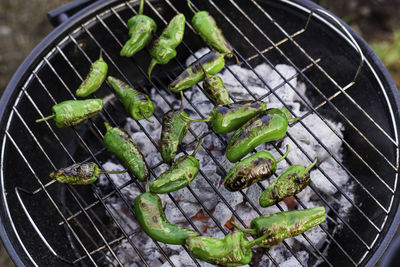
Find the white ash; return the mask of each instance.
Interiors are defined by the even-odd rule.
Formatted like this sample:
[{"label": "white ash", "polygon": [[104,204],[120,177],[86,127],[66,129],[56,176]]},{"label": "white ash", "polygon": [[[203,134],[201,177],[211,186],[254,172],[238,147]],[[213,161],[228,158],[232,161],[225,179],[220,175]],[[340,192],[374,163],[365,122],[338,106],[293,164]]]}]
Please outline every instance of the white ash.
[{"label": "white ash", "polygon": [[[225,189],[222,183],[226,174],[234,165],[224,157],[226,143],[233,133],[216,136],[213,132],[204,138],[202,147],[197,154],[201,167],[201,172],[190,185],[191,190],[184,188],[170,194],[178,203],[174,203],[168,195],[160,195],[167,219],[175,224],[192,229],[177,205],[204,235],[223,238],[224,234],[220,227],[227,233],[231,231],[228,223],[232,218],[240,225],[239,221],[226,204],[230,206],[248,228],[252,219],[262,214],[269,214],[295,207],[301,209],[296,200],[287,202],[281,201],[278,206],[260,208],[258,199],[263,189],[257,184],[243,190],[249,201],[239,192],[230,192]],[[338,123],[312,113],[287,131],[293,139],[286,137],[281,141],[280,153],[270,144],[260,145],[257,150],[267,150],[278,159],[285,151],[285,146],[289,144],[290,150],[287,159],[293,164],[308,166],[317,156],[319,167],[325,174],[316,168],[311,171],[312,185],[321,193],[340,215],[346,219],[352,206],[331,182],[327,179],[326,174],[353,201],[354,197],[353,190],[354,184],[340,165],[342,158],[342,140],[344,125]],[[237,101],[266,95],[272,88],[276,95],[272,94],[262,100],[270,107],[281,108],[282,104],[278,97],[289,107],[294,116],[300,117],[306,113],[309,101],[305,95],[306,85],[296,78],[296,70],[290,66],[281,64],[275,66],[277,71],[266,64],[255,66],[255,72],[235,64],[218,74],[231,94]],[[177,109],[181,106],[180,97],[165,90],[159,91],[153,88],[150,96],[156,105],[152,124],[143,120],[139,122],[158,146],[161,133],[161,122],[163,115],[172,108]],[[124,128],[132,137],[142,151],[150,167],[159,164],[162,160],[156,147],[143,132],[137,121],[127,118]],[[170,266],[152,240],[144,232],[140,231],[131,238],[151,266]],[[314,250],[307,240],[301,235],[295,238],[287,239],[286,243],[305,265],[315,265],[321,262],[308,252]],[[113,213],[126,231],[140,230],[133,217],[118,197],[106,200]],[[214,106],[198,87],[194,87],[184,91],[185,96],[206,118]],[[159,243],[176,266],[196,266],[182,246],[168,245]],[[283,243],[268,249],[270,256],[281,266],[299,266],[300,264]],[[128,266],[140,265],[141,260],[125,239],[116,250],[121,261]],[[314,246],[325,252],[329,238],[319,226],[304,233]],[[295,196],[307,207],[326,206],[312,188],[308,187]],[[189,128],[198,137],[210,130],[206,123],[193,122]],[[134,183],[121,190],[131,203],[140,192]],[[189,131],[183,141],[182,148],[191,153],[196,145],[194,136]],[[132,178],[127,174],[109,175],[117,186],[121,186]],[[321,225],[332,234],[343,226],[342,222],[336,219],[328,218],[330,224],[337,225],[334,229],[328,227],[328,222]],[[103,165],[104,170],[123,170],[114,157]],[[275,266],[265,253],[259,256],[258,266]],[[185,109],[190,116],[200,118],[193,106],[185,99]],[[153,179],[169,168],[168,164],[160,164],[154,171]],[[288,161],[284,160],[278,164],[277,175],[289,167]],[[308,131],[305,126],[334,154],[333,158]],[[260,183],[265,189],[278,175]],[[99,183],[105,187],[109,186],[108,180],[102,175]],[[197,58],[208,52],[208,49],[202,49],[196,53]],[[187,66],[196,59],[192,56],[185,61]],[[253,96],[249,94],[242,84],[250,89]],[[202,267],[211,265],[199,261]],[[293,90],[292,86],[300,93],[302,98]],[[281,75],[290,82],[287,85]],[[262,253],[258,248],[254,253]],[[181,151],[176,157],[184,155]],[[222,201],[220,195],[227,201]],[[208,152],[203,149],[208,148]]]}]

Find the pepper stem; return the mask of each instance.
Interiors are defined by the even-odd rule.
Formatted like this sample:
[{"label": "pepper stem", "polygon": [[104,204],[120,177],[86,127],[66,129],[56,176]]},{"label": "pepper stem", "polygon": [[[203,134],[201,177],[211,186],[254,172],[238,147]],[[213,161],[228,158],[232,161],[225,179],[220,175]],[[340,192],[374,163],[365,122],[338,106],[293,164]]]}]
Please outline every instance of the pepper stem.
[{"label": "pepper stem", "polygon": [[191,4],[191,2],[192,1],[188,0],[187,3],[190,10],[195,14],[197,13],[193,8]]},{"label": "pepper stem", "polygon": [[180,91],[181,99],[181,112],[184,111],[184,96],[182,91]]},{"label": "pepper stem", "polygon": [[152,59],[149,66],[147,74],[148,74],[149,78],[150,79],[151,79],[151,75],[153,68],[157,65],[157,61],[154,59]]},{"label": "pepper stem", "polygon": [[105,128],[106,126],[106,131],[110,130],[112,127],[106,122],[104,122]]},{"label": "pepper stem", "polygon": [[109,171],[101,170],[100,173],[109,174],[120,174],[124,173],[128,171],[128,169],[124,169],[126,170],[118,171]]},{"label": "pepper stem", "polygon": [[38,119],[37,118],[36,123],[42,122],[53,118],[55,117],[55,114],[48,116],[44,118]]},{"label": "pepper stem", "polygon": [[203,122],[207,122],[211,121],[211,116],[205,119],[195,119],[190,117],[183,114],[181,114],[182,117],[190,121]]},{"label": "pepper stem", "polygon": [[300,118],[301,117],[296,117],[294,118],[288,119],[288,122],[291,123],[299,120]]},{"label": "pepper stem", "polygon": [[238,65],[240,64],[240,62],[238,56],[234,53],[233,52],[231,53],[235,58]]},{"label": "pepper stem", "polygon": [[318,160],[319,159],[315,158],[312,164],[306,168],[306,172],[308,172],[314,167]]},{"label": "pepper stem", "polygon": [[243,246],[246,249],[248,249],[254,246],[255,245],[257,245],[265,240],[270,234],[267,231],[267,233],[258,238],[248,242],[248,243]]},{"label": "pepper stem", "polygon": [[229,223],[233,226],[238,230],[247,234],[252,234],[250,235],[256,234],[255,230],[253,229],[249,229],[238,226],[234,221],[232,221]]},{"label": "pepper stem", "polygon": [[144,0],[140,0],[139,12],[138,13],[139,15],[143,14],[144,2]]},{"label": "pepper stem", "polygon": [[202,63],[200,63],[200,65],[205,75],[205,79],[209,79],[210,77],[210,75],[208,73],[205,69]]},{"label": "pepper stem", "polygon": [[103,52],[101,48],[100,53],[99,60],[105,61],[103,59]]},{"label": "pepper stem", "polygon": [[289,145],[286,145],[286,151],[284,155],[283,156],[276,160],[276,162],[279,162],[286,158],[289,152]]},{"label": "pepper stem", "polygon": [[144,119],[149,122],[151,123],[155,122],[151,120],[144,115],[142,110],[140,110],[139,113],[143,118]]},{"label": "pepper stem", "polygon": [[198,143],[196,147],[191,156],[195,157],[202,143],[203,139],[204,138],[201,138]]}]

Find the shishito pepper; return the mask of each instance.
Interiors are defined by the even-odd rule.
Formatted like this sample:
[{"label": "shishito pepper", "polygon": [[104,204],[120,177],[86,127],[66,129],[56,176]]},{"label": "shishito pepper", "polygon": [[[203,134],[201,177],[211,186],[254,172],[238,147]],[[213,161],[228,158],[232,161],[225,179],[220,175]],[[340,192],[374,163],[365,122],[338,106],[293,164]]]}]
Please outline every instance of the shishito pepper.
[{"label": "shishito pepper", "polygon": [[106,133],[104,136],[104,143],[107,149],[117,157],[128,170],[134,176],[141,181],[146,181],[149,177],[149,171],[148,166],[143,155],[137,146],[127,133],[122,129],[118,127],[111,127],[108,123],[104,123],[106,128]]},{"label": "shishito pepper", "polygon": [[190,0],[188,0],[188,5],[191,10],[194,14],[192,20],[192,24],[196,32],[200,35],[204,42],[211,46],[221,53],[226,53],[227,57],[232,57],[233,53],[232,54],[233,48],[226,39],[222,32],[216,24],[215,19],[206,11],[201,11],[197,12],[192,8]]},{"label": "shishito pepper", "polygon": [[232,103],[231,98],[230,100],[229,94],[222,80],[219,76],[209,75],[205,69],[203,69],[204,74],[205,72],[206,78],[203,83],[203,87],[208,97],[217,105],[227,105]]},{"label": "shishito pepper", "polygon": [[147,192],[141,194],[135,199],[134,204],[135,215],[138,222],[144,232],[150,237],[155,240],[168,244],[183,245],[188,237],[198,236],[200,234],[194,231],[177,226],[170,223],[167,219],[162,209],[162,204],[160,199],[157,194]]},{"label": "shishito pepper", "polygon": [[210,122],[212,130],[216,133],[226,133],[237,130],[239,128],[248,121],[262,112],[266,110],[267,106],[265,102],[259,101],[242,101],[226,105],[221,105],[214,107],[210,113],[209,117],[205,119],[195,119],[187,117],[188,120],[202,122]]},{"label": "shishito pepper", "polygon": [[276,171],[277,167],[277,163],[283,160],[288,155],[289,151],[289,146],[287,146],[285,154],[279,159],[275,159],[272,154],[266,151],[260,151],[244,159],[235,165],[229,172],[226,176],[224,180],[224,185],[227,190],[232,191],[237,191],[248,187],[255,183],[266,179],[270,177]]},{"label": "shishito pepper", "polygon": [[261,207],[267,207],[272,205],[278,202],[287,197],[295,195],[301,191],[310,184],[311,181],[309,172],[313,166],[317,163],[317,157],[312,164],[306,168],[300,165],[293,165],[288,168],[268,186],[260,196],[259,201]]},{"label": "shishito pepper", "polygon": [[193,255],[195,257],[206,262],[220,266],[237,266],[249,264],[252,258],[252,247],[261,243],[269,235],[265,235],[253,240],[249,241],[243,232],[237,231],[239,232],[234,232],[227,235],[222,239],[204,236],[189,237],[186,241],[189,250]]},{"label": "shishito pepper", "polygon": [[281,243],[284,239],[296,236],[322,223],[326,219],[325,214],[325,207],[315,207],[313,208],[300,210],[279,212],[279,213],[264,215],[256,218],[251,221],[251,228],[249,229],[242,228],[236,225],[234,221],[230,223],[244,233],[250,234],[255,238],[266,235],[269,236],[258,245],[267,248]]},{"label": "shishito pepper", "polygon": [[145,119],[151,122],[148,118],[152,116],[154,112],[154,105],[149,96],[143,93],[132,88],[127,84],[120,80],[111,76],[110,75],[107,79],[114,89],[123,104],[125,108],[135,120]]},{"label": "shishito pepper", "polygon": [[128,170],[118,171],[107,171],[101,170],[97,164],[93,162],[89,162],[87,163],[77,163],[67,167],[63,168],[51,173],[50,177],[62,183],[77,185],[85,185],[90,184],[96,181],[102,173],[114,174],[118,174],[126,172]]},{"label": "shishito pepper", "polygon": [[289,123],[298,120],[298,118],[290,118],[290,112],[285,108],[280,109],[270,109],[260,114],[239,128],[232,136],[228,144],[226,151],[226,155],[229,161],[234,162],[239,160],[255,148],[263,143],[278,140],[286,135],[287,128]]},{"label": "shishito pepper", "polygon": [[59,128],[72,126],[77,124],[84,120],[89,118],[95,115],[101,111],[103,107],[103,103],[102,99],[88,99],[84,100],[70,100],[61,102],[57,104],[52,107],[53,114],[44,118],[36,120],[37,123],[48,120],[54,118],[57,127]]},{"label": "shishito pepper", "polygon": [[151,41],[153,33],[155,33],[157,29],[157,25],[153,19],[143,14],[144,0],[141,0],[138,14],[129,19],[127,25],[128,23],[129,34],[130,38],[125,44],[120,52],[120,56],[131,57],[141,50]]},{"label": "shishito pepper", "polygon": [[100,88],[106,77],[108,69],[108,65],[107,64],[103,59],[101,55],[100,58],[93,63],[90,68],[90,70],[84,81],[83,81],[79,87],[76,92],[76,96],[79,97],[85,97],[93,93]]},{"label": "shishito pepper", "polygon": [[160,151],[162,158],[164,162],[169,163],[173,162],[177,152],[179,144],[181,143],[185,135],[189,128],[190,124],[190,120],[188,120],[188,114],[184,110],[183,94],[181,93],[182,100],[181,109],[179,110],[171,110],[163,116],[161,137],[160,140]]},{"label": "shishito pepper", "polygon": [[192,155],[185,155],[177,159],[169,169],[163,173],[154,181],[150,183],[149,190],[150,192],[159,194],[163,194],[171,192],[176,191],[190,184],[194,180],[197,175],[199,171],[200,165],[199,161],[195,157],[195,156],[203,140],[200,140],[197,146]]},{"label": "shishito pepper", "polygon": [[153,68],[158,64],[166,64],[175,57],[177,53],[175,49],[183,40],[185,25],[185,16],[180,13],[175,16],[169,23],[157,40],[154,41],[153,46],[150,51],[152,59],[148,69],[148,75],[150,78]]},{"label": "shishito pepper", "polygon": [[176,93],[193,86],[204,79],[206,76],[203,68],[209,75],[213,75],[217,73],[222,70],[225,64],[224,54],[219,53],[214,51],[210,51],[210,52],[204,55],[194,62],[189,66],[173,81],[167,86],[171,91]]}]

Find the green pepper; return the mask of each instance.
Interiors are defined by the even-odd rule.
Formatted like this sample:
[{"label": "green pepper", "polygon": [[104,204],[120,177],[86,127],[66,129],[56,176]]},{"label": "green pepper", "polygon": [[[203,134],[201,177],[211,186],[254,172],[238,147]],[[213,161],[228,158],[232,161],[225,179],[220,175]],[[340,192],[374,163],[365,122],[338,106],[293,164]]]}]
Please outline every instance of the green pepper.
[{"label": "green pepper", "polygon": [[143,93],[132,88],[127,84],[120,80],[111,76],[110,75],[107,79],[114,89],[123,104],[125,108],[131,115],[135,120],[145,119],[151,122],[148,118],[153,115],[154,111],[154,103],[150,100],[149,96]]},{"label": "green pepper", "polygon": [[167,219],[162,209],[162,204],[160,199],[157,194],[147,192],[141,194],[135,199],[134,204],[135,215],[138,222],[142,230],[150,237],[155,240],[168,244],[183,245],[188,237],[198,236],[200,234],[194,231],[177,226],[170,223]]},{"label": "green pepper", "polygon": [[85,97],[93,93],[98,90],[104,81],[106,77],[108,69],[108,65],[107,64],[103,59],[101,55],[100,58],[93,63],[90,68],[90,70],[84,81],[83,81],[79,87],[76,92],[76,96],[79,97]]},{"label": "green pepper", "polygon": [[127,41],[120,52],[120,56],[131,57],[141,50],[151,41],[153,34],[157,29],[157,25],[153,19],[143,14],[144,0],[141,0],[138,14],[134,16],[128,20],[128,26],[130,39]]},{"label": "green pepper", "polygon": [[287,197],[295,195],[301,191],[310,184],[311,181],[309,172],[313,166],[317,163],[317,157],[312,164],[306,168],[300,165],[293,165],[288,168],[268,186],[264,192],[260,195],[259,202],[261,207],[267,207],[272,205],[278,202]]},{"label": "green pepper", "polygon": [[183,94],[181,93],[182,102],[180,110],[171,110],[163,116],[161,137],[160,140],[160,152],[164,162],[169,163],[173,162],[177,152],[179,144],[181,143],[185,135],[189,128],[190,124],[190,120],[188,120],[188,114],[184,111],[183,98]]},{"label": "green pepper", "polygon": [[183,40],[185,25],[185,16],[180,13],[175,16],[169,23],[157,40],[154,41],[153,46],[150,51],[150,55],[152,59],[148,69],[148,76],[151,77],[151,73],[156,64],[166,64],[175,57],[177,53],[175,49]]},{"label": "green pepper", "polygon": [[36,120],[37,123],[48,120],[54,118],[57,127],[61,128],[75,125],[95,115],[101,111],[103,107],[103,103],[102,99],[87,99],[85,100],[70,100],[61,102],[57,104],[52,107],[53,114],[44,118]]},{"label": "green pepper", "polygon": [[251,247],[260,244],[268,236],[266,235],[251,241],[248,240],[244,233],[237,231],[239,232],[234,232],[227,235],[222,239],[212,238],[214,237],[201,236],[191,237],[187,238],[186,243],[190,252],[192,253],[194,257],[209,263],[220,266],[237,266],[249,264],[252,258],[252,252]]},{"label": "green pepper", "polygon": [[197,12],[192,8],[190,0],[188,0],[188,5],[191,10],[194,14],[192,21],[193,26],[196,32],[200,35],[204,42],[211,46],[221,53],[225,53],[228,57],[232,57],[233,53],[232,54],[233,48],[227,41],[222,32],[216,24],[215,19],[206,11],[201,11]]},{"label": "green pepper", "polygon": [[289,146],[287,146],[285,154],[280,158],[276,160],[271,153],[264,151],[260,151],[244,159],[235,165],[229,172],[226,176],[224,180],[224,185],[227,190],[232,191],[237,191],[248,187],[255,183],[266,179],[270,177],[276,171],[277,167],[277,163],[283,160],[288,155],[289,151]]},{"label": "green pepper", "polygon": [[190,184],[194,180],[197,175],[199,171],[200,166],[199,162],[195,157],[196,154],[203,140],[200,140],[197,146],[192,155],[186,155],[182,156],[176,160],[170,168],[159,176],[156,180],[150,183],[149,190],[150,192],[159,194],[163,194],[171,192],[176,191]]},{"label": "green pepper", "polygon": [[249,121],[236,131],[232,136],[228,144],[226,151],[226,156],[230,162],[236,162],[246,155],[255,148],[263,143],[281,139],[286,135],[287,128],[289,123],[298,120],[298,118],[290,119],[289,111],[285,108],[280,109],[270,109]]},{"label": "green pepper", "polygon": [[284,239],[296,236],[322,223],[325,219],[325,207],[315,207],[313,208],[300,210],[279,212],[279,213],[264,215],[256,218],[251,221],[251,228],[249,229],[242,228],[236,225],[232,220],[231,224],[239,230],[245,233],[250,234],[255,238],[266,235],[268,236],[259,246],[267,248],[281,243]]},{"label": "green pepper", "polygon": [[213,75],[217,73],[222,70],[225,64],[224,54],[219,53],[217,52],[211,51],[198,59],[185,69],[175,80],[170,83],[168,87],[171,91],[176,93],[195,85],[206,77],[205,73],[202,68],[204,68],[208,74]]},{"label": "green pepper", "polygon": [[65,168],[60,169],[50,174],[50,177],[62,183],[77,185],[85,185],[90,184],[96,181],[102,173],[114,174],[118,174],[126,172],[128,170],[118,171],[107,171],[101,170],[97,164],[93,162],[87,163],[77,163]]},{"label": "green pepper", "polygon": [[111,127],[108,123],[104,123],[106,128],[106,133],[104,136],[104,143],[107,149],[117,157],[128,170],[131,174],[135,176],[138,180],[142,181],[146,181],[149,177],[149,171],[148,166],[143,155],[137,146],[127,133],[122,129],[118,127]]},{"label": "green pepper", "polygon": [[219,76],[210,75],[205,71],[203,67],[202,67],[206,77],[203,83],[203,88],[205,91],[208,97],[217,105],[227,105],[232,103],[231,98],[230,100],[229,94],[222,80]]},{"label": "green pepper", "polygon": [[217,106],[212,109],[208,118],[204,119],[194,119],[190,117],[186,117],[188,120],[202,122],[210,122],[212,130],[216,133],[226,133],[237,130],[239,128],[248,121],[262,112],[266,110],[267,106],[265,102],[259,101],[242,101],[226,105],[221,105]]}]

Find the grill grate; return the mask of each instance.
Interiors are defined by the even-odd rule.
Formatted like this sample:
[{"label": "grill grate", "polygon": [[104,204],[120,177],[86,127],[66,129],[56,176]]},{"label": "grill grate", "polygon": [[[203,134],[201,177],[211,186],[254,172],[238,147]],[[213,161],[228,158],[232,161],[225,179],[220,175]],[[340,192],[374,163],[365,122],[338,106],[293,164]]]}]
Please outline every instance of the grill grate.
[{"label": "grill grate", "polygon": [[[274,42],[254,18],[249,16],[241,1],[226,0],[225,5],[209,0],[205,9],[214,11],[220,20],[229,25],[242,40],[257,53],[246,57],[241,51],[235,50],[241,65],[250,69],[270,91],[259,99],[260,100],[272,95],[279,99],[283,106],[288,107],[275,91],[284,86],[289,86],[302,100],[308,112],[291,126],[298,123],[308,131],[324,150],[326,150],[359,187],[361,192],[372,202],[384,218],[371,217],[360,204],[355,203],[344,191],[322,168],[316,167],[351,205],[354,213],[365,221],[374,238],[368,240],[326,200],[322,193],[311,183],[310,187],[329,209],[328,220],[330,224],[338,224],[337,218],[356,246],[360,246],[364,252],[362,256],[355,258],[347,245],[340,242],[326,226],[319,226],[327,236],[327,241],[334,245],[348,263],[355,266],[361,264],[375,245],[382,230],[385,226],[392,205],[397,183],[397,174],[394,181],[383,177],[356,146],[352,145],[335,130],[319,111],[328,106],[350,128],[357,132],[359,138],[366,142],[370,148],[378,154],[383,163],[395,173],[398,173],[398,144],[396,128],[394,138],[354,98],[348,90],[356,84],[359,73],[366,68],[372,68],[355,41],[343,26],[335,29],[343,37],[359,56],[360,64],[354,66],[354,80],[345,81],[343,86],[322,65],[326,59],[311,56],[297,39],[306,33],[314,19],[325,20],[319,11],[309,12],[308,19],[291,35],[268,12],[263,6],[254,0],[249,5],[280,32],[284,37]],[[126,207],[129,216],[135,216],[130,200],[124,195],[123,190],[133,185],[144,191],[143,185],[133,178],[128,182],[120,186],[115,184],[109,175],[105,175],[112,188],[111,192],[105,192],[96,184],[90,185],[90,190],[95,197],[89,202],[76,187],[65,186],[68,196],[72,197],[72,202],[66,206],[58,201],[52,189],[57,184],[41,175],[42,171],[35,165],[31,163],[22,147],[24,143],[16,139],[7,127],[3,144],[10,143],[17,151],[35,179],[39,188],[29,190],[19,187],[14,188],[18,199],[35,230],[53,255],[68,263],[88,262],[97,265],[105,258],[119,265],[123,265],[115,249],[122,240],[126,240],[135,251],[144,265],[149,266],[144,256],[133,240],[137,232],[124,230],[123,224],[127,225],[125,215],[119,215],[113,207],[106,205],[106,201],[113,198],[119,198]],[[69,98],[75,99],[74,88],[69,86],[69,78],[59,72],[52,62],[56,54],[64,61],[65,66],[71,70],[70,74],[81,82],[85,71],[80,72],[66,52],[68,46],[72,46],[86,64],[91,64],[95,59],[82,41],[81,35],[87,36],[94,51],[101,51],[106,61],[126,82],[135,88],[143,88],[142,84],[133,82],[123,65],[122,60],[114,60],[113,53],[103,46],[99,34],[91,30],[95,25],[108,34],[108,40],[121,49],[123,42],[120,32],[106,23],[109,18],[117,19],[123,27],[123,33],[127,26],[121,13],[130,10],[130,16],[137,14],[134,8],[135,0],[116,5],[100,13],[71,32],[50,51],[32,72],[21,92],[18,99],[26,98],[40,116],[45,116],[49,106],[41,108],[28,89],[30,81],[36,81],[49,99],[55,105],[59,100],[45,78],[40,75],[43,68],[48,68],[62,86]],[[303,121],[310,114],[316,114],[335,134],[363,168],[368,169],[386,193],[391,195],[391,201],[385,203],[352,172],[330,150],[308,127]],[[68,229],[69,237],[82,253],[73,258],[64,258],[60,252],[56,251],[36,224],[25,202],[42,194],[45,196],[60,215],[61,221],[52,223],[56,227],[64,226]],[[362,119],[369,120],[380,133],[396,147],[396,161],[389,159],[376,143],[371,140],[334,102],[338,97],[344,97],[351,103],[351,107],[357,110],[363,115]],[[101,166],[99,157],[105,152],[104,148],[92,150],[91,142],[98,142],[97,146],[102,143],[103,134],[94,120],[90,119],[88,124],[91,134],[95,139],[89,142],[78,128],[72,128],[81,148],[88,156],[87,160],[94,161]],[[19,100],[13,106],[9,121],[14,120],[15,115],[28,133],[35,147],[55,171],[61,165],[53,161],[48,149],[41,144],[39,135],[19,110]],[[168,90],[165,80],[154,74],[153,80],[149,80],[141,64],[134,58],[128,60],[142,78],[157,91],[171,109],[175,106],[160,92]],[[252,60],[261,60],[278,73],[284,82],[273,88],[256,72],[251,64]],[[188,11],[183,7],[178,9],[170,0],[161,0],[162,4],[146,1],[146,12],[164,23],[161,28],[167,23],[168,19],[164,17],[162,8],[169,9],[176,13]],[[233,21],[232,16],[227,10],[239,14],[253,26],[258,38],[262,39],[271,46],[261,49],[254,43],[240,24]],[[307,86],[320,96],[322,101],[317,106],[309,102],[289,81],[298,77],[303,79]],[[65,141],[59,136],[59,132],[50,122],[44,122],[46,129],[57,142],[58,146],[72,164],[80,160],[74,157]],[[268,53],[275,53],[296,70],[296,74],[289,78],[285,78],[267,57]],[[317,247],[306,234],[301,234],[310,246],[305,248],[314,258],[330,266],[334,265],[322,249]],[[205,179],[215,193],[232,213],[235,218],[245,227],[244,222],[207,176],[201,170],[198,179]],[[337,89],[329,96],[306,75],[312,70]],[[118,126],[118,120],[112,112],[119,109],[118,104],[110,100],[100,115],[102,119]],[[222,233],[229,234],[204,204],[192,188],[188,186],[189,191]],[[282,49],[285,45],[294,47],[299,54],[308,60],[308,65],[301,67]],[[97,208],[104,209],[118,229],[117,233],[107,229],[103,219],[96,214]],[[226,140],[210,131],[198,137],[191,128],[190,132],[194,139],[189,147],[203,137],[211,135],[226,145]],[[172,195],[168,194],[174,204],[194,229],[200,231]],[[202,144],[202,148],[224,175],[228,172],[215,158],[206,145]],[[162,261],[167,261],[174,266],[163,246],[154,240],[155,245],[163,257]],[[255,100],[256,97],[230,67],[225,67]],[[142,124],[137,122],[142,131],[158,151],[158,144]],[[186,38],[180,48],[193,55],[195,50]],[[295,257],[300,265],[306,266],[287,242],[283,242],[288,252]],[[289,138],[311,162],[312,158],[289,133]],[[242,190],[242,196],[258,214],[263,214]],[[185,94],[185,100],[197,113],[200,118],[206,118]],[[279,264],[266,249],[264,252],[275,266]],[[150,168],[152,176],[156,176],[154,170],[164,163],[160,162]],[[175,62],[181,70],[185,66],[178,57]],[[294,197],[302,208],[308,208],[299,198]],[[186,31],[194,32],[189,22],[186,22]],[[193,7],[196,9],[204,4],[193,1]],[[166,73],[166,79],[171,80],[175,76],[171,73]],[[200,266],[197,260],[188,253],[195,265]],[[155,115],[155,119],[161,124],[162,117]],[[283,156],[281,149],[275,144],[275,149]],[[111,86],[106,82],[109,92],[113,92]],[[395,122],[393,111],[390,118]],[[186,154],[185,146],[180,149]],[[259,187],[264,190],[262,184],[258,182]],[[93,231],[87,231],[88,224]],[[199,85],[195,90],[203,90]],[[281,206],[277,205],[280,210],[284,210]],[[237,100],[231,95],[233,102]]]}]

